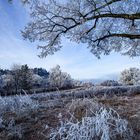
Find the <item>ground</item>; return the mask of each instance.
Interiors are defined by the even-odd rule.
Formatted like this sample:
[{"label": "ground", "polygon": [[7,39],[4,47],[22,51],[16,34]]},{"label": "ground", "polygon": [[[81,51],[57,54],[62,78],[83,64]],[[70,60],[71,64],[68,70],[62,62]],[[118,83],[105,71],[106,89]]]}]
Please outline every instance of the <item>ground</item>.
[{"label": "ground", "polygon": [[[16,124],[22,126],[23,132],[22,140],[47,140],[50,132],[58,126],[60,125],[59,118],[60,113],[62,117],[62,119],[66,120],[69,116],[68,112],[68,108],[73,100],[74,101],[79,100],[79,97],[81,101],[82,100],[81,96],[76,97],[77,98],[72,99],[71,97],[65,97],[62,93],[68,93],[69,95],[69,90],[67,91],[57,92],[57,94],[62,94],[61,98],[52,97],[45,96],[45,94],[41,95],[33,95],[30,97],[34,100],[36,100],[39,102],[40,106],[37,110],[33,110],[27,113],[21,114],[20,117],[15,115],[14,113],[5,114],[5,118],[9,118],[9,116],[10,116],[14,117]],[[90,100],[92,100],[107,107],[110,107],[117,111],[121,118],[128,120],[129,124],[133,131],[134,135],[132,139],[135,140],[140,140],[140,94],[138,93],[132,95],[130,94],[126,95],[126,94],[119,96],[115,95],[111,96],[107,96],[103,95],[104,96],[98,96],[90,97]],[[7,131],[3,130],[0,130],[0,140],[7,140],[11,139],[12,140],[18,140],[19,138],[11,136],[11,135],[7,136]],[[84,109],[82,108],[78,108],[75,114],[76,118],[80,120],[84,115]],[[85,89],[83,88],[79,89],[74,89],[75,94],[83,91]],[[51,94],[53,93],[48,93]]]}]

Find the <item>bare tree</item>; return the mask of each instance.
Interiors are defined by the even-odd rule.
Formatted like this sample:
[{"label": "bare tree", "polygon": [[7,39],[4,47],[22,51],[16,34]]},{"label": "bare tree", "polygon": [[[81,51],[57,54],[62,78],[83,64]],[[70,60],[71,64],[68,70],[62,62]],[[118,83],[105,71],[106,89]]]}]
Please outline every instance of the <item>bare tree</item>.
[{"label": "bare tree", "polygon": [[50,89],[54,89],[59,88],[57,89],[65,88],[69,88],[73,87],[73,83],[74,81],[68,73],[64,72],[62,72],[59,65],[57,65],[57,66],[51,69],[49,73],[48,81]]},{"label": "bare tree", "polygon": [[140,0],[68,0],[64,1],[54,0],[49,0],[44,2],[40,1],[32,2],[31,11],[31,20],[25,28],[22,33],[24,38],[33,41],[38,41],[45,42],[45,45],[39,45],[39,47],[42,51],[40,56],[44,57],[57,51],[61,49],[62,45],[62,37],[65,37],[73,41],[80,42],[87,44],[89,49],[95,56],[99,58],[102,54],[107,55],[112,51],[119,52],[124,55],[128,55],[132,57],[140,56]]},{"label": "bare tree", "polygon": [[19,89],[21,89],[21,84],[20,80],[21,74],[21,65],[15,64],[13,64],[11,70],[12,68],[12,75],[14,83],[13,81],[14,84],[15,92],[17,94]]}]

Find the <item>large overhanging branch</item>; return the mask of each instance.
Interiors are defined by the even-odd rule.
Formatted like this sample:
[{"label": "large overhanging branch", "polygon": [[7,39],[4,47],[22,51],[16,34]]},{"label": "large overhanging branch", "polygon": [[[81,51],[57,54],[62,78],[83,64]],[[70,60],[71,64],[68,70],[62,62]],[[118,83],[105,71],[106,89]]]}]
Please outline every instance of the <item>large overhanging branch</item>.
[{"label": "large overhanging branch", "polygon": [[[122,33],[123,34],[111,33],[113,34],[105,35],[102,37],[98,38],[95,40],[91,40],[91,41],[96,43],[97,41],[97,47],[100,43],[100,42],[105,40],[106,39],[110,39],[108,38],[114,37],[127,38],[132,40],[135,39],[140,39],[140,34],[136,35],[132,34],[128,34]],[[137,45],[138,45],[138,44],[137,43]],[[135,45],[135,47],[136,47],[136,46]]]},{"label": "large overhanging branch", "polygon": [[[138,40],[140,40],[140,22],[139,24],[140,18],[140,1],[136,0],[129,1],[123,0],[101,0],[97,1],[93,0],[86,0],[82,1],[80,0],[74,1],[76,0],[67,1],[65,5],[54,0],[50,3],[45,5],[46,4],[34,6],[32,10],[33,14],[33,19],[30,23],[25,29],[24,33],[24,37],[32,41],[37,40],[46,41],[47,43],[46,47],[48,46],[53,48],[57,48],[57,44],[59,47],[61,43],[61,37],[64,36],[69,38],[75,41],[87,43],[94,53],[100,50],[100,53],[106,49],[105,45],[108,46],[109,41],[111,38],[111,43],[116,41],[112,41],[112,39],[123,39],[124,44],[125,38],[127,39],[126,45],[130,44],[129,43],[129,39],[134,41],[130,41],[131,47],[128,48],[136,47],[140,49]],[[120,43],[119,45],[120,49],[117,47],[117,50],[122,50]],[[130,8],[128,4],[126,8],[123,4],[127,4],[130,3]],[[118,44],[117,42],[112,49],[114,49]],[[97,50],[95,46],[99,44],[100,43]],[[134,50],[130,48],[128,56],[130,54],[130,50]],[[111,46],[107,47],[111,49]],[[133,7],[134,3],[135,7]],[[126,9],[129,8],[130,10]],[[133,44],[131,43],[136,42]],[[56,50],[58,49],[53,49]],[[131,9],[132,6],[132,10]]]},{"label": "large overhanging branch", "polygon": [[130,14],[118,14],[112,13],[109,13],[105,14],[101,14],[89,17],[90,18],[86,18],[87,21],[90,20],[96,19],[99,18],[97,19],[102,18],[118,18],[132,20],[140,19],[140,13]]},{"label": "large overhanging branch", "polygon": [[113,34],[106,35],[95,40],[93,42],[104,40],[104,39],[112,37],[119,37],[133,39],[140,39],[140,34],[136,35],[132,34],[127,34],[123,33],[121,34],[111,33]]}]

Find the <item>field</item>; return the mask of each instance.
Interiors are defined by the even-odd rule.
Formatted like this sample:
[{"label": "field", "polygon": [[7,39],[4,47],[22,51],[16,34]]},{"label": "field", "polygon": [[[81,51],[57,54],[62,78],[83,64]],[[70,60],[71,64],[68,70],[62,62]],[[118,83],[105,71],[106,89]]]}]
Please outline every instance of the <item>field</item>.
[{"label": "field", "polygon": [[[140,86],[132,86],[122,87],[124,86],[116,87],[110,87],[94,86],[92,87],[83,87],[71,90],[57,91],[46,93],[42,93],[30,95],[20,96],[0,97],[0,140],[16,140],[20,139],[25,140],[34,140],[61,139],[65,139],[65,135],[72,134],[76,136],[77,134],[77,126],[83,133],[83,128],[82,124],[84,120],[83,118],[87,119],[94,119],[99,122],[93,125],[100,130],[98,130],[99,134],[95,134],[95,136],[90,136],[89,131],[87,135],[87,140],[97,139],[106,140],[123,140],[127,139],[134,140],[140,140]],[[68,131],[73,130],[73,133],[62,132],[67,129]],[[76,140],[83,140],[86,138],[80,138],[80,136]],[[84,129],[91,126],[87,125]],[[71,139],[68,137],[66,139]],[[98,127],[96,126],[98,123]],[[67,127],[72,126],[69,128]],[[109,130],[109,132],[106,131]]]}]

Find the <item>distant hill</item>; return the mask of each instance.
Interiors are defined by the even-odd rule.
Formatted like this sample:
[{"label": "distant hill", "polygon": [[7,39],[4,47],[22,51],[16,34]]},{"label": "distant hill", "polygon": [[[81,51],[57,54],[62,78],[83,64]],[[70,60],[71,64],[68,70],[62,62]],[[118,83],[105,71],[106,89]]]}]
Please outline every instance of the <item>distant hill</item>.
[{"label": "distant hill", "polygon": [[102,77],[103,78],[96,79],[92,78],[94,79],[82,79],[83,82],[92,82],[94,84],[99,84],[104,81],[107,80],[113,80],[118,81],[119,77],[119,74],[117,73],[113,74],[109,74]]}]

